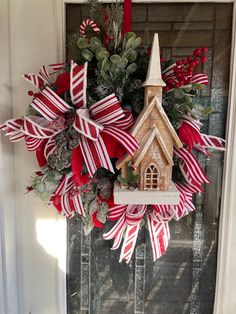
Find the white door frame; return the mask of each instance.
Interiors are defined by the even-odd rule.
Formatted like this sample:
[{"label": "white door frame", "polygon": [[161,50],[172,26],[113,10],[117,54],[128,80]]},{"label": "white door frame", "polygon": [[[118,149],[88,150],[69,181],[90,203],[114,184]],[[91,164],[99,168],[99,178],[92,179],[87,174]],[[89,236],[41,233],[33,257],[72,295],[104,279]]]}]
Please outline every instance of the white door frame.
[{"label": "white door frame", "polygon": [[[227,120],[227,132],[226,136],[227,144],[227,151],[225,155],[223,187],[223,191],[221,206],[221,213],[219,231],[219,244],[215,299],[214,314],[230,313],[234,313],[236,306],[236,290],[235,286],[236,278],[236,212],[235,208],[236,202],[236,95],[236,9],[236,0],[230,1],[197,1],[181,0],[183,1],[165,0],[160,1],[152,0],[136,0],[135,3],[152,2],[159,3],[177,3],[192,2],[201,3],[205,2],[212,3],[234,3],[232,31],[231,67],[228,111]],[[14,183],[15,179],[14,175],[13,152],[12,144],[5,140],[0,134],[0,168],[1,172],[0,181],[0,194],[1,198],[0,209],[0,313],[7,313],[17,314],[21,313],[19,303],[17,257],[17,226],[15,218]],[[0,60],[1,64],[0,79],[1,83],[0,88],[1,95],[0,100],[0,122],[12,117],[12,90],[5,87],[11,85],[11,53],[9,36],[10,32],[9,5],[10,0],[2,0],[0,3],[0,20],[1,42],[4,48],[1,52]],[[57,32],[57,61],[63,61],[65,57],[65,3],[80,3],[83,1],[73,0],[51,0],[54,4],[54,21]],[[56,309],[54,314],[66,314],[66,300],[65,277],[58,267],[58,305],[59,313]]]},{"label": "white door frame", "polygon": [[[221,3],[233,3],[232,39],[231,50],[231,65],[229,91],[226,133],[226,148],[222,189],[222,198],[220,214],[219,237],[217,268],[215,296],[214,307],[214,314],[233,313],[236,308],[236,289],[235,285],[236,279],[236,208],[236,91],[236,5],[236,0],[217,1],[207,0],[181,0],[160,0],[133,0],[134,3]],[[65,38],[66,34],[65,23],[65,5],[71,3],[84,3],[80,0],[61,0],[58,4],[58,47],[63,60],[65,59]],[[102,2],[110,2],[112,1],[106,0]]]}]

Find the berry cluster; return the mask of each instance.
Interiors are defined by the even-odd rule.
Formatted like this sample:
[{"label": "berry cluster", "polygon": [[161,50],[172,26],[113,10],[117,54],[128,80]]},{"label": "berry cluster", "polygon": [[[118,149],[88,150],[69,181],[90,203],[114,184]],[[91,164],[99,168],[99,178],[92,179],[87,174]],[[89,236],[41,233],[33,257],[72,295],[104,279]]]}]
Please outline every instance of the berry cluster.
[{"label": "berry cluster", "polygon": [[[193,51],[192,55],[182,59],[176,61],[175,65],[172,67],[170,71],[168,71],[162,75],[162,77],[166,84],[165,91],[168,91],[172,89],[182,87],[180,86],[186,85],[190,83],[193,76],[194,69],[201,63],[205,63],[207,60],[206,54],[207,50],[208,49],[204,47],[202,48],[198,48]],[[162,57],[161,61],[164,61]]]}]

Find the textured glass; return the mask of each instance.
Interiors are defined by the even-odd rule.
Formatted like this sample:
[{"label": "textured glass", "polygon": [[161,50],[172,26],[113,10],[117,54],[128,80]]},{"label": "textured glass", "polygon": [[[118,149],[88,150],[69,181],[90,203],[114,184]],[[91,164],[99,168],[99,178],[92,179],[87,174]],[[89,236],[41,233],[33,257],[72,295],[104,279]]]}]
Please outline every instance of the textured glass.
[{"label": "textured glass", "polygon": [[[139,235],[138,243],[134,256],[130,264],[119,263],[119,251],[110,251],[112,243],[102,239],[102,234],[111,228],[111,222],[107,225],[105,230],[94,230],[89,237],[85,236],[79,221],[75,218],[68,221],[67,294],[68,313],[73,314],[81,313],[124,314],[138,313],[179,314],[185,313],[196,314],[211,314],[213,310],[217,261],[217,247],[222,179],[223,153],[219,152],[212,152],[211,159],[200,158],[200,162],[213,183],[204,187],[204,193],[195,197],[196,212],[170,225],[171,233],[171,241],[166,254],[155,263],[152,262],[152,254],[148,233],[143,228]],[[208,60],[202,70],[209,75],[210,85],[203,91],[199,102],[204,106],[213,105],[214,113],[204,121],[202,130],[213,135],[224,137],[228,97],[229,69],[231,38],[232,4],[205,4],[133,4],[133,31],[137,32],[142,38],[144,43],[151,42],[155,32],[159,33],[160,45],[163,49],[163,56],[183,57],[191,53],[195,47],[208,47]],[[77,29],[83,17],[83,11],[80,5],[68,4],[66,8],[67,16],[67,44]],[[67,52],[68,57],[73,55],[72,49],[68,45]]]}]

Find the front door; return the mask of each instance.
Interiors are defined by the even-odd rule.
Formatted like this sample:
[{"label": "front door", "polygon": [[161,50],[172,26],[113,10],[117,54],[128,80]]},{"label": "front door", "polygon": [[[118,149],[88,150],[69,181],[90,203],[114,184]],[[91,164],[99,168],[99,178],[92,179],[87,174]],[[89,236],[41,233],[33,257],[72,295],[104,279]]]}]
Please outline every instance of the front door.
[{"label": "front door", "polygon": [[[215,292],[220,202],[221,198],[223,154],[219,152],[212,152],[212,162],[202,159],[201,163],[206,170],[207,174],[214,182],[210,185],[205,187],[205,192],[195,197],[196,212],[175,223],[171,223],[171,243],[166,255],[160,258],[157,262],[153,264],[150,243],[146,240],[148,235],[144,227],[140,233],[136,250],[133,259],[129,265],[119,263],[119,251],[110,251],[111,243],[103,240],[102,235],[106,230],[95,230],[88,236],[84,236],[83,229],[76,217],[68,222],[68,251],[67,304],[69,313],[137,313],[180,314],[184,313],[199,314],[211,314],[213,310]],[[183,57],[190,54],[197,47],[208,47],[208,61],[202,70],[209,75],[210,85],[201,93],[199,105],[205,107],[212,105],[215,112],[204,121],[203,130],[217,136],[225,137],[225,125],[228,100],[229,72],[231,37],[232,5],[228,4],[133,4],[133,30],[141,36],[144,44],[151,43],[154,32],[158,32],[162,51],[164,57]],[[83,21],[83,9],[80,4],[66,4],[66,25],[67,43],[69,44],[74,34],[78,29],[79,21]],[[155,189],[157,185],[159,174],[155,165],[150,165],[145,172],[146,188]],[[68,44],[67,49],[67,56],[72,56],[73,52]]]}]

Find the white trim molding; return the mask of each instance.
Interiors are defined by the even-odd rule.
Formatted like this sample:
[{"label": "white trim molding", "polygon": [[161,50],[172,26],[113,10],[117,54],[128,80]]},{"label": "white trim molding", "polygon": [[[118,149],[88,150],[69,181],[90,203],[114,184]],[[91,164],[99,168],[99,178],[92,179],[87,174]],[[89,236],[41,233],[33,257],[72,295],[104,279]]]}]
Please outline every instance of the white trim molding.
[{"label": "white trim molding", "polygon": [[223,192],[221,206],[218,253],[216,286],[214,314],[235,313],[236,307],[236,288],[235,284],[236,280],[236,2],[234,2],[232,29],[231,67],[230,76],[229,98],[227,118],[226,139],[226,150],[224,167]]},{"label": "white trim molding", "polygon": [[[0,206],[0,313],[11,313],[13,314],[20,313],[19,308],[18,281],[17,258],[17,233],[15,209],[15,195],[14,184],[15,180],[14,173],[14,166],[13,145],[1,133],[0,138],[0,197],[1,201]],[[9,2],[8,0],[2,0],[0,3],[0,21],[1,43],[3,48],[0,52],[0,121],[4,121],[12,117],[12,92],[11,88],[12,84],[11,79],[11,66],[10,62],[11,58],[10,39],[10,25]]]}]

